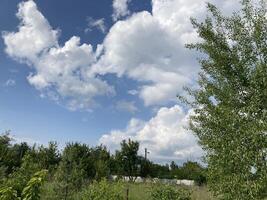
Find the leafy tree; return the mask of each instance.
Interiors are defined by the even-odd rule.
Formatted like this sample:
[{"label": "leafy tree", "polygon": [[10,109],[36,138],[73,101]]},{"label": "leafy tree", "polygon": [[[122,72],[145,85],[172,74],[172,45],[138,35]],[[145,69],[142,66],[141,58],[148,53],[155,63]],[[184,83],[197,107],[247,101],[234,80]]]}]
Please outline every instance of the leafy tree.
[{"label": "leafy tree", "polygon": [[95,168],[94,174],[95,172],[95,177],[93,177],[97,180],[100,180],[104,178],[108,178],[108,176],[110,173],[110,167],[111,163],[110,154],[105,146],[100,145],[92,149],[92,158],[94,165],[94,170]]},{"label": "leafy tree", "polygon": [[140,174],[138,174],[142,177],[147,177],[151,176],[149,177],[153,176],[153,163],[143,157],[140,156],[139,159],[140,164],[141,168],[140,169]]},{"label": "leafy tree", "polygon": [[190,127],[198,137],[201,145],[206,152],[206,160],[208,164],[208,179],[211,190],[222,199],[228,200],[243,199],[241,200],[258,199],[264,199],[267,195],[267,134],[267,29],[266,6],[265,1],[258,1],[258,5],[253,5],[252,1],[248,0],[242,0],[242,10],[238,13],[233,14],[231,17],[224,17],[214,5],[208,3],[208,9],[210,14],[205,21],[200,23],[193,19],[192,22],[202,40],[198,43],[188,45],[189,48],[195,49],[206,55],[200,61],[201,67],[201,71],[198,82],[200,88],[196,89],[187,89],[193,100],[194,101],[186,101],[194,108],[195,114],[191,116],[191,122]]},{"label": "leafy tree", "polygon": [[173,160],[170,165],[171,170],[174,170],[178,168],[178,166]]},{"label": "leafy tree", "polygon": [[58,166],[60,159],[60,154],[58,150],[58,146],[56,142],[49,142],[48,147],[41,146],[38,150],[37,156],[39,160],[40,164],[43,170],[44,169],[48,169],[53,170]]},{"label": "leafy tree", "polygon": [[123,174],[129,177],[130,181],[134,181],[134,180],[137,175],[138,171],[139,158],[138,156],[139,144],[137,141],[133,141],[129,139],[128,141],[124,140],[121,143],[121,150],[116,152],[117,161],[118,161]]},{"label": "leafy tree", "polygon": [[72,193],[80,189],[85,181],[87,179],[95,177],[93,162],[91,156],[91,150],[87,145],[78,143],[68,143],[64,149],[61,160],[59,166],[55,175],[55,181],[57,182],[55,190],[60,199],[68,199],[68,197],[72,195]]}]

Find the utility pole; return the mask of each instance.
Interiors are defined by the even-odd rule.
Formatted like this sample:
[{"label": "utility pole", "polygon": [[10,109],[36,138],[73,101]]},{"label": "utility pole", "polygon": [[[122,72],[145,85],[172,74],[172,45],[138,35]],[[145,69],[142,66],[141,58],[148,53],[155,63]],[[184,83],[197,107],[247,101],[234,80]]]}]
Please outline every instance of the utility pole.
[{"label": "utility pole", "polygon": [[147,151],[147,148],[145,148],[145,160],[147,160],[147,154],[151,153]]}]

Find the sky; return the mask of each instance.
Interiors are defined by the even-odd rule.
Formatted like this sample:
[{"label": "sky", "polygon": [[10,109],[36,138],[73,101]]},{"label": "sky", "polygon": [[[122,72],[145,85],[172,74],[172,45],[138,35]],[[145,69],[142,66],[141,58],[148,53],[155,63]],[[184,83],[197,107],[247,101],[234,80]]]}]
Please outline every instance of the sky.
[{"label": "sky", "polygon": [[[196,59],[202,55],[185,48],[185,44],[198,42],[200,39],[190,23],[190,16],[202,21],[207,16],[206,1],[202,0],[80,0],[30,0],[26,1],[16,0],[0,0],[0,7],[0,118],[0,132],[11,130],[11,134],[18,142],[25,141],[31,144],[46,144],[50,141],[58,141],[61,147],[66,143],[72,141],[82,142],[92,146],[104,144],[113,152],[118,149],[121,141],[130,138],[140,142],[140,155],[147,147],[150,153],[149,158],[154,161],[163,163],[174,160],[179,163],[189,160],[201,160],[203,152],[197,143],[197,139],[187,128],[189,115],[193,113],[192,109],[186,107],[177,100],[177,94],[184,95],[183,86],[196,87],[197,74],[201,70]],[[240,7],[237,0],[211,0],[210,2],[218,6],[224,14],[229,15]]]}]

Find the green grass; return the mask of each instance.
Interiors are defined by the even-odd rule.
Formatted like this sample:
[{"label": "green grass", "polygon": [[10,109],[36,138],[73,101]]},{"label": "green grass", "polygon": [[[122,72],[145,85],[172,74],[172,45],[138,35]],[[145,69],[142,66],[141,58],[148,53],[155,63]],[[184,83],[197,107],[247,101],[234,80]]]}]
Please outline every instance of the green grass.
[{"label": "green grass", "polygon": [[[150,200],[150,192],[152,185],[150,184],[146,184],[142,183],[138,184],[137,183],[135,184],[129,184],[129,200]],[[206,187],[200,187],[195,186],[191,187],[186,187],[192,191],[192,200],[215,200],[208,191]],[[178,186],[176,187],[180,187],[182,186]],[[126,195],[126,191],[125,189],[125,193]],[[126,186],[127,188],[127,185]]]}]

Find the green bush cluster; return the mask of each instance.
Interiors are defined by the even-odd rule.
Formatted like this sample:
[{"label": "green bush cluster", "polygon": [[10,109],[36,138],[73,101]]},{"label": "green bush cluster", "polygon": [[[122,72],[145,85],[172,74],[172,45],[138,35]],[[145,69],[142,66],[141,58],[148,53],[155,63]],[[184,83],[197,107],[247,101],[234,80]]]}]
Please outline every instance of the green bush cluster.
[{"label": "green bush cluster", "polygon": [[191,200],[191,194],[189,190],[182,188],[178,188],[168,185],[158,185],[154,187],[153,187],[151,191],[151,196],[152,200]]},{"label": "green bush cluster", "polygon": [[43,184],[45,180],[47,174],[47,170],[41,170],[33,175],[33,177],[29,180],[27,184],[23,189],[21,197],[19,197],[16,189],[15,189],[11,186],[4,186],[0,188],[0,200],[40,200],[40,193],[41,187]]},{"label": "green bush cluster", "polygon": [[87,187],[79,194],[75,197],[74,198],[74,199],[81,200],[124,200],[125,198],[123,194],[125,194],[123,184],[120,182],[113,182],[111,183],[109,182],[105,179],[104,179],[99,182],[95,181]]}]

